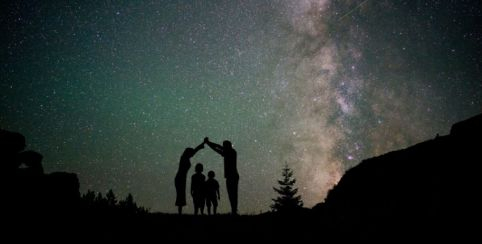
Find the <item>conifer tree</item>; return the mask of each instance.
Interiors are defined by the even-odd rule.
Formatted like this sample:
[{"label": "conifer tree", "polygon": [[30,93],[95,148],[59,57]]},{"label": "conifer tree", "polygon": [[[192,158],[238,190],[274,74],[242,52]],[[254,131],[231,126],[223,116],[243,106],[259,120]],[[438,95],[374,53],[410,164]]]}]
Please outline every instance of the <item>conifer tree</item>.
[{"label": "conifer tree", "polygon": [[271,205],[271,209],[276,212],[283,212],[283,213],[296,211],[302,208],[303,204],[302,200],[300,195],[296,195],[298,190],[295,186],[296,180],[293,176],[293,170],[289,167],[286,163],[282,171],[282,179],[278,180],[279,188],[273,188],[279,195],[277,198],[273,199],[273,204]]},{"label": "conifer tree", "polygon": [[112,208],[115,208],[117,205],[117,200],[115,195],[112,189],[110,189],[106,195],[106,197],[107,205]]}]

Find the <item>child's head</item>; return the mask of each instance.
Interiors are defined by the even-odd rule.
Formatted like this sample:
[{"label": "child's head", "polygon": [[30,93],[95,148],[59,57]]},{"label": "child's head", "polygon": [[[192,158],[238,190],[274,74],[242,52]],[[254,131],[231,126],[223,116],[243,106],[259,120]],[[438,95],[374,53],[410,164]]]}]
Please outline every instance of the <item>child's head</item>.
[{"label": "child's head", "polygon": [[203,165],[201,163],[197,163],[195,167],[195,172],[200,173],[203,171]]},{"label": "child's head", "polygon": [[212,170],[208,172],[208,178],[214,178],[215,176],[214,170],[213,172]]}]

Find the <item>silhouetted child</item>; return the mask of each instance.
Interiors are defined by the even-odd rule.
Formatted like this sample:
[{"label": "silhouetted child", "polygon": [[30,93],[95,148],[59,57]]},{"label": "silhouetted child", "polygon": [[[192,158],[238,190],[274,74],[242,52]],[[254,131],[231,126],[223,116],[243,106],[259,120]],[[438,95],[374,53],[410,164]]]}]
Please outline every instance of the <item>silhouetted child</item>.
[{"label": "silhouetted child", "polygon": [[206,202],[208,214],[209,216],[211,213],[211,204],[213,207],[213,214],[216,215],[218,203],[218,199],[220,199],[219,185],[218,180],[214,179],[215,175],[214,171],[209,171],[208,174],[208,179],[205,183]]},{"label": "silhouetted child", "polygon": [[203,169],[203,165],[201,163],[197,163],[195,167],[195,171],[196,173],[192,175],[191,182],[191,194],[193,198],[194,208],[194,214],[197,216],[199,209],[202,215],[204,214],[205,194],[204,189],[205,181],[205,177],[202,173]]}]

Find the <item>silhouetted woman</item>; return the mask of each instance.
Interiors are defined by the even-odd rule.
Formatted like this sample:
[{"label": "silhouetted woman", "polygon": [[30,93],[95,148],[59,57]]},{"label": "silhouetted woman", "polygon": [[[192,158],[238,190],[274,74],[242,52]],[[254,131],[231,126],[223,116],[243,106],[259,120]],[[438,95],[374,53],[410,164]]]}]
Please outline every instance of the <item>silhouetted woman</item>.
[{"label": "silhouetted woman", "polygon": [[204,143],[202,143],[195,148],[196,149],[190,148],[186,148],[181,156],[178,171],[175,177],[175,181],[176,195],[177,193],[175,205],[178,206],[178,210],[179,214],[182,214],[182,207],[186,205],[186,185],[187,173],[191,166],[190,158],[194,156],[200,149],[204,148]]}]

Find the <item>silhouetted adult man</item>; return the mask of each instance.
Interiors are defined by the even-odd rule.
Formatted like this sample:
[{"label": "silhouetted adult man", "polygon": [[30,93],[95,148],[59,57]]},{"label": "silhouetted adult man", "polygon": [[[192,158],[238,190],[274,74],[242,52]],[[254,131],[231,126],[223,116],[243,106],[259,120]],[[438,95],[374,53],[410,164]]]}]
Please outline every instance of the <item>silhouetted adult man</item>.
[{"label": "silhouetted adult man", "polygon": [[237,153],[232,147],[231,142],[227,140],[223,141],[223,146],[217,144],[209,141],[208,136],[203,140],[208,146],[216,152],[223,156],[224,160],[224,176],[226,180],[226,184],[228,195],[232,210],[232,214],[237,214],[238,190],[239,175],[237,169]]}]

